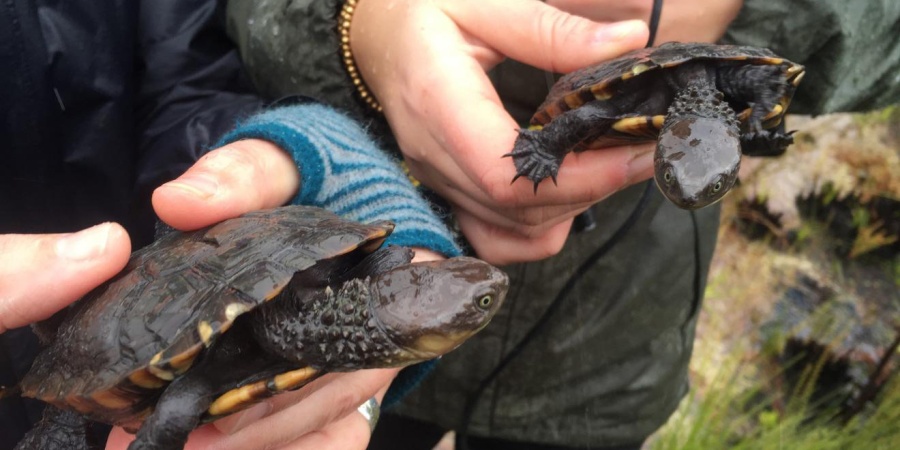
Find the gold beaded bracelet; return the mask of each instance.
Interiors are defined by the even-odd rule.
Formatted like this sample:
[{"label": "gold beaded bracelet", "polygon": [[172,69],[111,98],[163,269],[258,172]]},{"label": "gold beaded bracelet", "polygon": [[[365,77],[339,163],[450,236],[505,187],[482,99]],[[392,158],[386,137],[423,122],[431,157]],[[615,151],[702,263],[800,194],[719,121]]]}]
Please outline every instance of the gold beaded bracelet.
[{"label": "gold beaded bracelet", "polygon": [[366,104],[373,109],[379,112],[383,111],[382,107],[375,97],[368,90],[356,66],[352,53],[350,45],[350,28],[352,19],[358,0],[346,0],[341,10],[339,24],[339,31],[341,38],[341,47],[343,63],[359,95]]}]

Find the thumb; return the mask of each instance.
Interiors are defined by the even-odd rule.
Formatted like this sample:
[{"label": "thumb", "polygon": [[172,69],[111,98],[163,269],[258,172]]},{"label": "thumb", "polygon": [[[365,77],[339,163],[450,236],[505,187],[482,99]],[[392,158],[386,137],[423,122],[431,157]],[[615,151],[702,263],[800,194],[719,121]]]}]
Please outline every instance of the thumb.
[{"label": "thumb", "polygon": [[628,51],[643,47],[647,41],[649,32],[645,23],[639,19],[605,24],[567,13],[541,2],[534,1],[508,0],[485,1],[481,0],[455,0],[441,3],[445,13],[452,17],[459,27],[476,37],[495,50],[515,60],[553,72],[566,73],[605,60],[616,57]]},{"label": "thumb", "polygon": [[12,328],[20,327],[49,317],[119,272],[127,263],[130,252],[130,243],[127,233],[120,225],[113,223],[103,223],[76,233],[64,234],[24,235],[18,234],[0,235],[0,333]]},{"label": "thumb", "polygon": [[208,153],[178,178],[161,186],[154,191],[152,199],[154,210],[161,219],[173,227],[184,230],[197,229],[254,210],[279,206],[288,202],[298,189],[300,180],[296,165],[288,154],[271,142],[255,139],[245,139],[228,144]]}]

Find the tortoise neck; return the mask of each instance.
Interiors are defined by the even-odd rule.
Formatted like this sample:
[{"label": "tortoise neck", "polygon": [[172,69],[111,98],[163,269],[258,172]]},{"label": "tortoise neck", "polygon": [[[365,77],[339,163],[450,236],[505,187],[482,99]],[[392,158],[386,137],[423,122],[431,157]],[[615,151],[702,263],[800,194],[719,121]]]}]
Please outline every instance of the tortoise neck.
[{"label": "tortoise neck", "polygon": [[706,78],[698,78],[679,91],[669,107],[663,127],[665,129],[689,117],[699,117],[720,120],[738,134],[740,127],[737,115],[724,98],[723,93],[716,89],[715,85]]},{"label": "tortoise neck", "polygon": [[336,289],[329,288],[303,288],[292,286],[274,299],[254,312],[252,325],[256,339],[266,351],[281,358],[328,371],[354,370],[363,367],[393,367],[401,358],[403,351],[394,345],[370,311],[370,279],[350,279]]}]

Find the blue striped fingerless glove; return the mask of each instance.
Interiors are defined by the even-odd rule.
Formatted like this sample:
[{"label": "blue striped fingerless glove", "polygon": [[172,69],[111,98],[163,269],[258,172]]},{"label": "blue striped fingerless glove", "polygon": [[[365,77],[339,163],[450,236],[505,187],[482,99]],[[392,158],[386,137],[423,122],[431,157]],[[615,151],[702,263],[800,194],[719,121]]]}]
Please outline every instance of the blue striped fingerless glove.
[{"label": "blue striped fingerless glove", "polygon": [[316,102],[275,108],[250,117],[221,139],[217,147],[242,139],[255,138],[271,141],[291,154],[299,169],[302,178],[301,189],[292,203],[322,207],[350,220],[368,223],[380,220],[392,220],[397,226],[385,244],[427,248],[450,257],[461,255],[461,251],[446,226],[412,185],[395,160],[382,151],[355,121],[331,108]]}]

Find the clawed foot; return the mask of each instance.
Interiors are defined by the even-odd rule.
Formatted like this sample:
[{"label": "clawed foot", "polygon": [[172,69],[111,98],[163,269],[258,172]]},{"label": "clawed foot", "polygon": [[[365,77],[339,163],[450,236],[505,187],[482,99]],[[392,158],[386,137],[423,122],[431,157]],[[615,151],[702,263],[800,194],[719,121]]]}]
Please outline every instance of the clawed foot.
[{"label": "clawed foot", "polygon": [[762,131],[744,133],[741,138],[742,142],[742,151],[745,155],[752,156],[762,156],[767,157],[780,156],[786,151],[787,147],[793,143],[793,136],[794,130],[786,133],[780,130],[764,130]]},{"label": "clawed foot", "polygon": [[512,157],[516,168],[517,172],[512,182],[523,176],[533,181],[535,195],[541,181],[549,177],[557,184],[557,176],[562,158],[546,152],[543,145],[538,137],[537,131],[527,130],[521,130],[517,138],[512,152],[503,157]]}]

